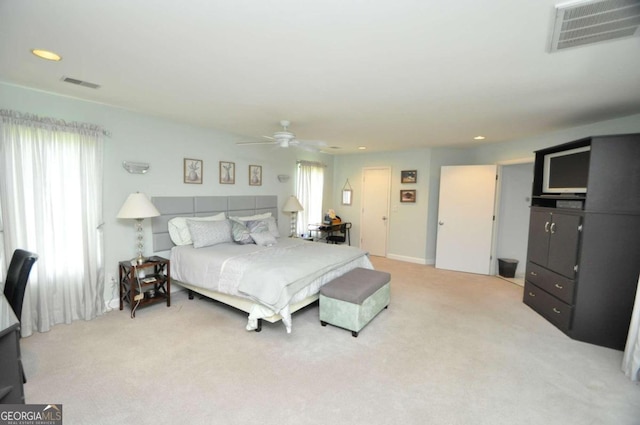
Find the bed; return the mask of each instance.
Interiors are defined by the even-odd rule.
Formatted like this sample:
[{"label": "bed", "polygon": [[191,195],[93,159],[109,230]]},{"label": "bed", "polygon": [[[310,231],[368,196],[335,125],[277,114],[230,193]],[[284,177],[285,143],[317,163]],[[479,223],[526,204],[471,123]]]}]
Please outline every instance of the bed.
[{"label": "bed", "polygon": [[[321,286],[357,267],[373,268],[366,252],[354,247],[310,242],[295,238],[277,237],[277,224],[273,227],[274,220],[278,215],[277,196],[212,196],[208,197],[155,197],[151,199],[162,215],[152,219],[153,246],[155,252],[170,251],[172,282],[188,289],[190,298],[196,293],[231,306],[248,314],[246,330],[261,331],[263,320],[273,323],[282,321],[287,332],[292,330],[291,314],[316,301]],[[250,233],[258,243],[240,244],[232,240],[217,240],[212,244],[203,242],[199,229],[220,229],[221,234],[225,233],[227,224],[233,225],[231,233],[235,236],[238,222],[259,228],[261,233]],[[176,223],[188,220],[193,240],[176,238]],[[205,220],[216,220],[216,225],[210,222]]]}]

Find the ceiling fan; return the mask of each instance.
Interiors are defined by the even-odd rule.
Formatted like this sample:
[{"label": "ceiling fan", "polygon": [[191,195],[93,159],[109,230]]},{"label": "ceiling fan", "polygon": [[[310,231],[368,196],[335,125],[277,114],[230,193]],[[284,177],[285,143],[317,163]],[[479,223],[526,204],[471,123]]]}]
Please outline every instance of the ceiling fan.
[{"label": "ceiling fan", "polygon": [[282,130],[274,133],[273,136],[261,136],[268,140],[264,141],[246,142],[236,142],[237,145],[276,145],[283,148],[287,148],[291,146],[298,147],[306,150],[315,151],[319,151],[321,148],[326,146],[326,143],[322,141],[317,141],[301,140],[296,138],[295,134],[289,131],[290,121],[286,120],[281,120],[280,123]]}]

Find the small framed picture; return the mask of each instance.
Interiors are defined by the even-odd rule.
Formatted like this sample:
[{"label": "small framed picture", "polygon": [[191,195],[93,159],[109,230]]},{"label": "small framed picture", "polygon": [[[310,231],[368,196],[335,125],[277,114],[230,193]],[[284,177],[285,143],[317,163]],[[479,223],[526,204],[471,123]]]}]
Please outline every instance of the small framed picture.
[{"label": "small framed picture", "polygon": [[400,202],[408,202],[415,203],[416,201],[416,190],[400,190]]},{"label": "small framed picture", "polygon": [[249,185],[252,186],[261,186],[262,182],[262,167],[258,165],[249,165]]},{"label": "small framed picture", "polygon": [[221,161],[219,162],[220,180],[220,184],[235,184],[235,163],[231,162]]},{"label": "small framed picture", "polygon": [[401,183],[416,183],[417,181],[417,170],[405,170],[401,171]]},{"label": "small framed picture", "polygon": [[184,158],[184,183],[193,184],[202,184],[203,172],[203,161],[196,159]]}]

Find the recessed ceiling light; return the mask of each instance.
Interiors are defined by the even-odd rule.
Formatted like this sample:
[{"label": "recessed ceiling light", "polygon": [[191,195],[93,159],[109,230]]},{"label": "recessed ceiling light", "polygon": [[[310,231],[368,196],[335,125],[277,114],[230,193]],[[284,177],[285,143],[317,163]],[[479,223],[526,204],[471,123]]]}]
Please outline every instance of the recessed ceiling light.
[{"label": "recessed ceiling light", "polygon": [[368,149],[364,146],[359,146],[358,149],[361,150],[365,150]]},{"label": "recessed ceiling light", "polygon": [[482,136],[478,135],[480,136],[476,136],[472,139],[477,140],[484,140],[485,138],[485,136]]},{"label": "recessed ceiling light", "polygon": [[32,49],[31,52],[36,56],[40,58],[52,61],[59,61],[63,58],[61,56],[53,52],[45,50],[39,49]]}]

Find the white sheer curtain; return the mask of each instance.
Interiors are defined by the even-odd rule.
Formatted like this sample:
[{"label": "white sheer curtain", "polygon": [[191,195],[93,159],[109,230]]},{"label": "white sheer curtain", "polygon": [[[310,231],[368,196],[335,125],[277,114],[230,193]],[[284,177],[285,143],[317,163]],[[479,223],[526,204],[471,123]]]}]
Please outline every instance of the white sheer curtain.
[{"label": "white sheer curtain", "polygon": [[21,248],[37,253],[39,257],[32,270],[23,305],[22,324],[22,336],[28,336],[34,331],[47,332],[54,324],[67,323],[79,319],[89,320],[104,312],[104,282],[102,224],[102,157],[103,131],[100,127],[88,124],[71,123],[0,109],[0,205],[2,213],[4,258],[0,265],[5,271],[15,248]]},{"label": "white sheer curtain", "polygon": [[318,162],[298,161],[298,167],[296,181],[296,193],[297,197],[304,209],[298,216],[297,227],[297,234],[308,233],[308,225],[311,223],[321,223],[323,214],[322,208],[323,200],[324,165]]}]

